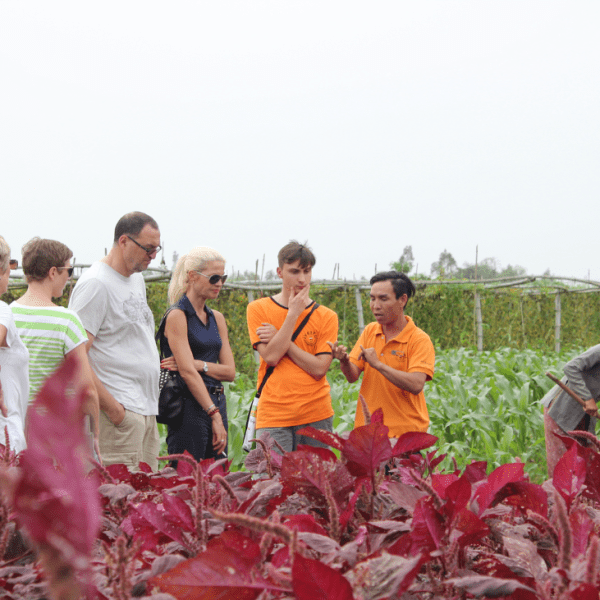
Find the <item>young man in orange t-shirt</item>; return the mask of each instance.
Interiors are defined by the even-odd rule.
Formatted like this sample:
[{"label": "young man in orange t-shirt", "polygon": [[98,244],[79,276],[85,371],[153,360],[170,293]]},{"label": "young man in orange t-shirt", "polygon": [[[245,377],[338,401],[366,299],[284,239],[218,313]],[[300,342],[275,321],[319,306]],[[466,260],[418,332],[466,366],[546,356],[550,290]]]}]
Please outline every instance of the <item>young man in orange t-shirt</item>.
[{"label": "young man in orange t-shirt", "polygon": [[260,355],[260,363],[257,388],[261,384],[269,366],[275,366],[262,390],[257,412],[256,434],[257,438],[266,431],[287,451],[295,450],[299,444],[323,446],[320,442],[297,434],[298,430],[308,425],[331,432],[333,412],[331,403],[330,387],[325,376],[332,360],[331,350],[327,340],[337,339],[338,320],[335,312],[323,306],[318,306],[310,315],[309,319],[296,339],[292,341],[294,332],[314,307],[314,302],[309,297],[312,269],[316,261],[313,252],[306,246],[293,241],[281,249],[278,255],[279,266],[276,273],[282,280],[282,291],[273,296],[258,299],[248,304],[247,321],[251,343]]},{"label": "young man in orange t-shirt", "polygon": [[[340,367],[349,382],[354,382],[364,373],[360,392],[371,413],[382,407],[385,424],[389,427],[389,437],[398,437],[407,432],[426,432],[430,422],[423,392],[424,384],[433,378],[435,357],[434,347],[428,335],[416,326],[413,320],[404,314],[404,309],[409,299],[415,292],[414,284],[405,274],[394,271],[375,274],[371,279],[370,306],[376,320],[365,328],[349,355],[345,347],[335,342],[330,344],[334,358],[340,359]],[[355,417],[355,427],[365,424],[363,412],[358,404]]]}]

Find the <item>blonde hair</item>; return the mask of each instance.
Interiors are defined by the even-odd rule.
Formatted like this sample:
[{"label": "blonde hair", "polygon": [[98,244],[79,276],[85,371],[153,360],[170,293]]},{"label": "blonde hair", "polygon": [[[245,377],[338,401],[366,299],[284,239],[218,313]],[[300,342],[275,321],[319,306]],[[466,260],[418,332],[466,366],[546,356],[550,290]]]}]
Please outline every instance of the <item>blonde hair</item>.
[{"label": "blonde hair", "polygon": [[4,274],[10,265],[10,247],[2,236],[0,236],[0,273]]},{"label": "blonde hair", "polygon": [[202,271],[207,263],[211,261],[226,262],[224,257],[217,251],[209,247],[200,246],[194,248],[187,254],[179,258],[172,275],[168,290],[168,301],[172,305],[179,301],[186,290],[188,282],[188,275],[189,271]]}]

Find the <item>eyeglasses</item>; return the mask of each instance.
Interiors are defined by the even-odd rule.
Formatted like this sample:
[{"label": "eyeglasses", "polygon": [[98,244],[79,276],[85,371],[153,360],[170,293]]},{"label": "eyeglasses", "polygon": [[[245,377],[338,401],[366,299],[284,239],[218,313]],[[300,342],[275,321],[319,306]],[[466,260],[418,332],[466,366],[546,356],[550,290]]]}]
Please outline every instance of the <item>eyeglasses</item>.
[{"label": "eyeglasses", "polygon": [[142,245],[130,236],[126,234],[126,237],[130,239],[132,241],[138,246],[145,251],[148,255],[153,255],[151,254],[158,253],[162,248],[162,246],[152,247],[146,247]]},{"label": "eyeglasses", "polygon": [[203,272],[195,271],[199,274],[209,279],[209,283],[212,285],[216,285],[219,281],[223,281],[223,285],[227,279],[228,275],[222,275],[214,274],[210,276],[206,275]]},{"label": "eyeglasses", "polygon": [[74,267],[72,266],[70,267],[57,267],[57,270],[62,270],[67,269],[68,273],[68,277],[70,277],[73,275],[74,271]]}]

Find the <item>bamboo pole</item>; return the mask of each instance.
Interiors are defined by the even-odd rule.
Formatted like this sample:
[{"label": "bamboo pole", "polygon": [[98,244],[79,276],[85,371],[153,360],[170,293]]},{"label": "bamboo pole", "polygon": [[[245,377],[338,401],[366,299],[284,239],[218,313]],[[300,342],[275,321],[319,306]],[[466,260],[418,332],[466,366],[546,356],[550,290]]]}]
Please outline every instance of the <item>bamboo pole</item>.
[{"label": "bamboo pole", "polygon": [[481,300],[478,291],[475,291],[475,308],[476,316],[477,338],[477,348],[478,352],[483,352],[483,332],[482,321]]},{"label": "bamboo pole", "polygon": [[585,401],[578,395],[567,386],[559,379],[550,373],[548,371],[545,375],[549,378],[562,389],[567,393],[575,400],[585,409]]},{"label": "bamboo pole", "polygon": [[[254,291],[250,289],[250,290],[247,291],[248,303],[249,305],[254,299]],[[253,354],[254,358],[256,364],[259,365],[260,361],[260,356],[257,350],[253,350]]]},{"label": "bamboo pole", "polygon": [[364,318],[363,309],[360,291],[360,289],[357,285],[355,288],[355,293],[357,312],[358,318],[359,334],[363,332],[365,326],[364,322]]}]

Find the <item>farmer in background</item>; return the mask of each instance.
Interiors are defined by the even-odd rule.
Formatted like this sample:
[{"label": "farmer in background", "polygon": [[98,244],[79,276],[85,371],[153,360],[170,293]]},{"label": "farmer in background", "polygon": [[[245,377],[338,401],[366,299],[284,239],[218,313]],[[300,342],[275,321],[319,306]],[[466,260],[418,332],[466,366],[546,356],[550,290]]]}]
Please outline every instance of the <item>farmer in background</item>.
[{"label": "farmer in background", "polygon": [[122,217],[116,225],[113,245],[108,255],[91,266],[79,279],[73,291],[69,306],[77,312],[87,332],[87,348],[100,401],[100,451],[105,465],[123,463],[136,471],[140,461],[147,463],[153,470],[157,470],[160,443],[156,420],[158,401],[159,356],[154,339],[154,319],[146,300],[145,282],[142,274],[160,250],[160,233],[156,221],[145,213],[131,212]]},{"label": "farmer in background", "polygon": [[[371,279],[370,306],[376,321],[366,326],[350,354],[345,347],[336,342],[330,343],[334,357],[340,361],[341,369],[349,383],[356,381],[364,371],[360,392],[371,413],[379,408],[383,410],[384,423],[389,429],[389,436],[396,438],[407,432],[426,432],[430,423],[423,390],[424,384],[433,378],[435,357],[434,347],[428,335],[416,326],[413,320],[403,313],[409,298],[415,294],[414,284],[405,274],[394,271],[375,274]],[[364,424],[364,415],[359,401],[355,417],[355,428]]]},{"label": "farmer in background", "polygon": [[312,272],[316,259],[310,248],[295,241],[291,241],[279,251],[277,274],[282,280],[282,291],[273,296],[261,298],[249,304],[247,310],[247,321],[250,338],[254,349],[260,354],[260,365],[258,377],[258,388],[270,365],[275,368],[263,388],[257,410],[256,438],[267,432],[287,451],[295,450],[299,444],[318,446],[324,445],[312,438],[296,434],[299,430],[309,425],[317,429],[331,432],[333,415],[329,384],[325,376],[333,359],[327,340],[337,339],[338,321],[336,313],[330,309],[319,305],[312,313],[296,339],[292,341],[293,334],[316,304],[309,297]]},{"label": "farmer in background", "polygon": [[600,345],[596,345],[569,361],[564,367],[565,377],[561,380],[581,398],[585,400],[586,405],[585,409],[566,392],[556,385],[541,399],[544,407],[544,423],[548,476],[552,476],[557,463],[566,450],[566,446],[553,434],[564,435],[569,431],[587,431],[594,434],[598,412],[596,403],[600,395]]}]

